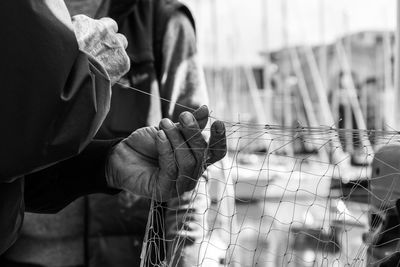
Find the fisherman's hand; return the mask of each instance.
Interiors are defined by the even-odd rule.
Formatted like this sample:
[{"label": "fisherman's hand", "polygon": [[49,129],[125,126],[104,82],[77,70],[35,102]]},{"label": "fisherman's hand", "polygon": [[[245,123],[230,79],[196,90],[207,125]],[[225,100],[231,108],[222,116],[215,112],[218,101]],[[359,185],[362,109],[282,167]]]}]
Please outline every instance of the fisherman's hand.
[{"label": "fisherman's hand", "polygon": [[112,187],[126,190],[135,194],[160,201],[166,201],[194,188],[199,178],[207,166],[223,158],[226,153],[226,140],[224,123],[215,121],[211,127],[211,133],[209,143],[203,138],[202,131],[207,123],[209,112],[207,107],[203,106],[192,114],[188,112],[184,112],[180,115],[178,124],[174,124],[168,119],[162,119],[159,128],[149,127],[138,129],[116,146],[110,155],[106,170],[108,184]]},{"label": "fisherman's hand", "polygon": [[116,82],[125,74],[129,71],[130,65],[130,60],[125,50],[128,44],[127,40],[125,36],[117,32],[118,30],[118,26],[116,22],[110,18],[103,18],[98,20],[92,19],[84,15],[77,15],[72,18],[73,26],[80,50],[90,55],[100,62],[107,72],[113,85]]}]

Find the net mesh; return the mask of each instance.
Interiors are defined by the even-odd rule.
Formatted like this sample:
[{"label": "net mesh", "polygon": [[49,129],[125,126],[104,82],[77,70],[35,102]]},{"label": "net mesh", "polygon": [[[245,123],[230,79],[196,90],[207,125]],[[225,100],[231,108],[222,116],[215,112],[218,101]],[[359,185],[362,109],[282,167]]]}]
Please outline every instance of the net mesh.
[{"label": "net mesh", "polygon": [[400,164],[400,134],[396,131],[341,129],[326,126],[312,127],[299,125],[294,127],[241,122],[236,123],[225,121],[228,149],[228,154],[223,160],[209,167],[195,189],[173,203],[152,203],[141,257],[142,266],[177,266],[189,258],[189,266],[361,266],[378,265],[400,250],[397,243],[400,236],[400,229],[396,201],[400,196],[398,179]]},{"label": "net mesh", "polygon": [[[381,230],[383,223],[389,220],[390,214],[396,218],[397,213],[390,213],[398,196],[397,181],[398,167],[393,159],[397,157],[396,152],[391,151],[375,155],[373,151],[378,151],[382,147],[396,147],[400,137],[397,132],[334,129],[329,127],[298,127],[292,128],[277,126],[240,123],[226,123],[229,152],[226,158],[208,169],[206,187],[208,196],[211,200],[204,211],[198,214],[207,218],[207,222],[202,221],[203,232],[201,237],[193,241],[200,247],[197,251],[197,266],[366,266],[368,257],[368,264],[381,262],[397,250],[397,225]],[[160,213],[151,212],[149,218],[148,237],[158,238],[166,242],[172,242],[173,258],[177,259],[183,256],[180,246],[188,240],[184,234],[173,236],[169,239],[165,236],[160,237],[153,232],[154,224],[160,223]],[[144,264],[151,264],[151,252],[162,258],[153,240],[147,238]],[[353,142],[355,151],[351,154],[343,151],[342,147],[349,139]],[[384,174],[372,173],[378,163],[388,169]],[[386,255],[375,258],[373,253],[367,253],[369,247]],[[196,208],[189,205],[186,211],[196,213]],[[193,199],[199,194],[197,189],[192,194]],[[162,264],[170,265],[173,260]],[[158,210],[154,203],[152,210]],[[176,217],[184,221],[186,217]]]}]

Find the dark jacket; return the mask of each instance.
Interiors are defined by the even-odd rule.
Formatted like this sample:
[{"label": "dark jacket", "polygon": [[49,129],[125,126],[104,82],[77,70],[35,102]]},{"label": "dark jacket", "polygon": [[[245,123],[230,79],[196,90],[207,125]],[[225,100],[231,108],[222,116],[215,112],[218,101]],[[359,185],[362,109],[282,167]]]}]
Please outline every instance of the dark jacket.
[{"label": "dark jacket", "polygon": [[[71,24],[69,14],[62,0],[45,1],[41,0],[0,1],[0,32],[1,36],[0,49],[2,56],[0,67],[1,89],[0,121],[2,126],[0,133],[1,144],[0,174],[0,255],[14,242],[23,220],[24,206],[33,211],[54,211],[60,209],[76,197],[89,192],[107,191],[103,173],[94,170],[98,168],[98,164],[102,164],[112,143],[94,144],[87,149],[85,154],[79,157],[74,157],[88,145],[104,118],[109,107],[110,93],[110,84],[102,67],[79,50]],[[88,176],[76,175],[74,180],[65,180],[67,174],[76,174],[78,168],[83,168],[82,174],[92,174]],[[56,176],[57,182],[48,178]],[[26,198],[24,202],[24,181]],[[90,164],[82,163],[90,160]]]},{"label": "dark jacket", "polygon": [[[56,261],[60,266],[73,266],[87,263],[91,266],[139,266],[142,241],[145,231],[150,201],[143,198],[131,201],[132,195],[123,193],[112,197],[99,194],[81,199],[54,216],[30,215],[24,227],[24,233],[14,247],[6,254],[10,260],[49,265]],[[129,40],[128,51],[132,64],[130,72],[123,80],[129,85],[151,94],[157,94],[166,99],[174,98],[180,104],[194,108],[207,103],[207,95],[205,87],[199,87],[198,67],[190,65],[186,71],[177,71],[184,63],[190,62],[197,53],[193,19],[186,7],[176,1],[166,0],[138,0],[136,5],[130,0],[114,0],[104,2],[97,16],[102,17],[108,14],[118,21],[120,30]],[[126,136],[136,129],[151,124],[157,123],[162,116],[174,119],[182,111],[180,107],[139,92],[127,89],[117,84],[113,88],[110,112],[96,137],[103,139]],[[174,32],[165,33],[172,27]],[[161,76],[168,76],[162,81]],[[40,230],[34,225],[41,225]],[[191,234],[181,233],[187,237]],[[30,255],[35,254],[34,260]],[[71,12],[78,13],[78,9]],[[156,114],[159,118],[153,118]]]}]

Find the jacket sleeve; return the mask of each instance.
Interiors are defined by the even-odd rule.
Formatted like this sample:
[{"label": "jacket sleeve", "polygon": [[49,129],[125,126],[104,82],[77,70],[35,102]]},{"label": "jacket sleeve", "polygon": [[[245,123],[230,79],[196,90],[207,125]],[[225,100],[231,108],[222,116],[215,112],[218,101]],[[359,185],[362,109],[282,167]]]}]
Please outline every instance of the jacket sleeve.
[{"label": "jacket sleeve", "polygon": [[24,180],[25,179],[21,178],[9,183],[0,183],[0,250],[0,255],[3,253],[17,240],[18,234],[22,226],[23,219],[24,215],[24,202],[22,197],[23,193],[24,184]]},{"label": "jacket sleeve", "polygon": [[110,83],[106,72],[101,65],[84,53],[79,51],[68,12],[62,0],[14,0],[12,1],[0,1],[0,25],[2,61],[0,65],[1,85],[0,121],[2,125],[0,137],[3,141],[0,157],[0,182],[11,182],[23,175],[34,172],[76,155],[83,150],[98,129],[108,110],[110,98]]},{"label": "jacket sleeve", "polygon": [[163,39],[161,73],[160,77],[166,77],[160,81],[160,96],[171,101],[169,102],[162,102],[162,116],[172,118],[173,121],[176,121],[180,113],[185,111],[185,107],[196,109],[203,105],[208,104],[208,95],[205,83],[204,74],[198,58],[196,38],[194,26],[188,17],[183,12],[177,11],[172,17],[168,23],[166,31]]},{"label": "jacket sleeve", "polygon": [[121,140],[98,141],[93,141],[77,156],[59,163],[43,170],[30,174],[25,177],[25,190],[24,194],[25,202],[25,210],[29,212],[42,213],[55,213],[62,209],[79,197],[93,193],[98,193],[115,194],[120,192],[120,190],[108,187],[105,175],[105,166],[110,151],[114,145]]}]

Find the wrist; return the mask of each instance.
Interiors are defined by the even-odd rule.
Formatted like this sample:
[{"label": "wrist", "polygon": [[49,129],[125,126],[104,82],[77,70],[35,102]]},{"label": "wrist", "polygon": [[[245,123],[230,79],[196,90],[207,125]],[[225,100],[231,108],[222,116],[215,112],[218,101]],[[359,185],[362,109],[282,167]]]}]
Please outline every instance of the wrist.
[{"label": "wrist", "polygon": [[105,164],[105,176],[106,182],[109,187],[117,189],[121,189],[121,186],[119,182],[118,183],[117,175],[115,171],[116,168],[115,163],[117,155],[117,149],[118,145],[120,145],[122,139],[116,142],[111,148],[108,154]]}]

